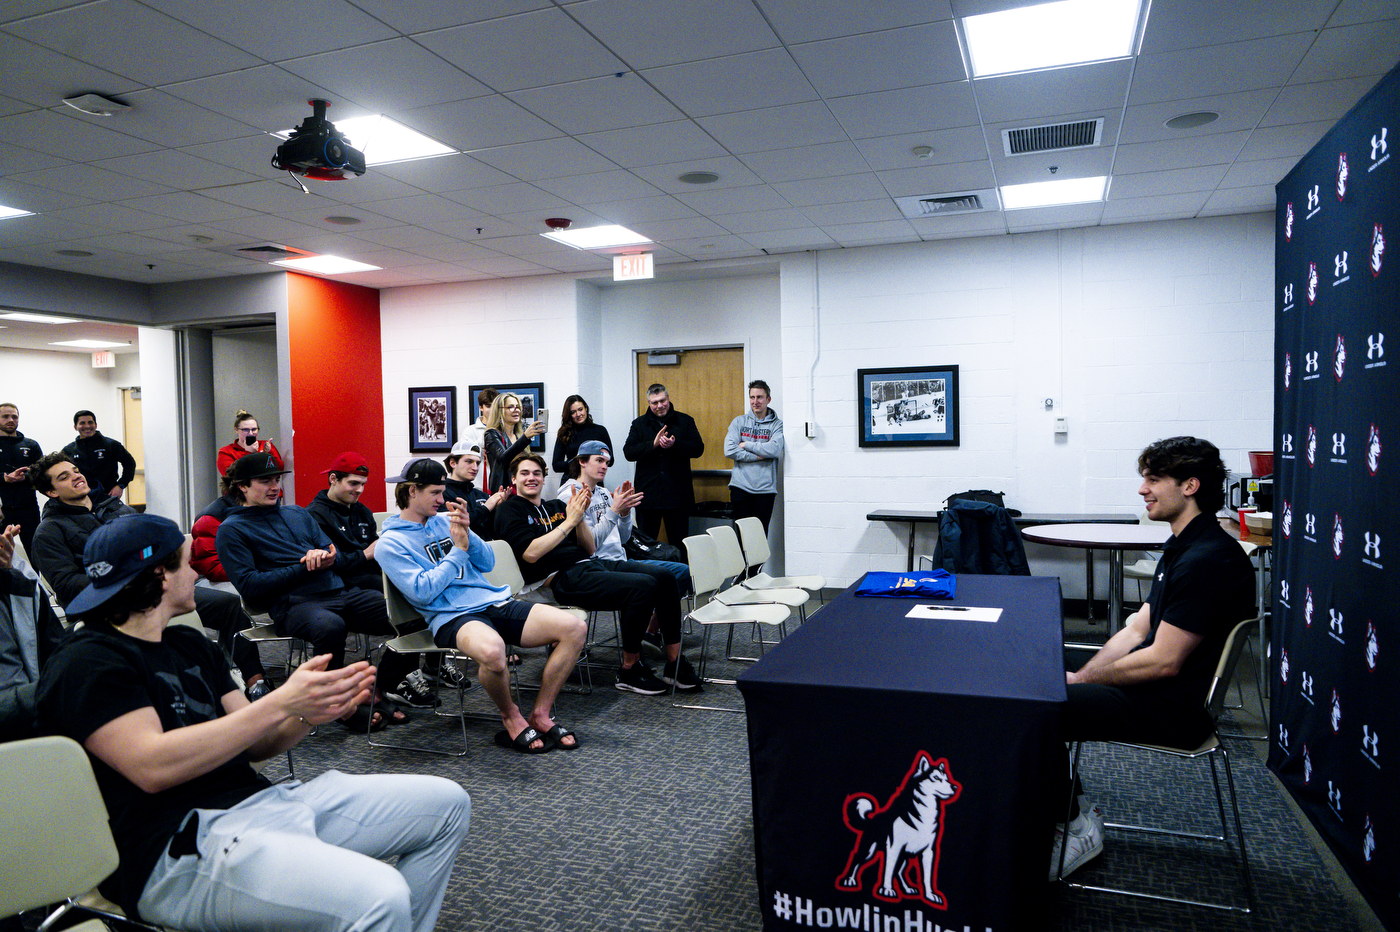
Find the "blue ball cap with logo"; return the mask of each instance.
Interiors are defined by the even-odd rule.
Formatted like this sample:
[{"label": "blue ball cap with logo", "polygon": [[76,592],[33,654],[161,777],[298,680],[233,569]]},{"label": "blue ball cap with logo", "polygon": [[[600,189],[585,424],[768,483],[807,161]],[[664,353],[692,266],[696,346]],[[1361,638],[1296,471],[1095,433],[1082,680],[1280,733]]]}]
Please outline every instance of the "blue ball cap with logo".
[{"label": "blue ball cap with logo", "polygon": [[610,450],[604,442],[596,440],[587,441],[580,445],[577,455],[580,459],[597,454],[607,455],[611,464],[613,458]]},{"label": "blue ball cap with logo", "polygon": [[120,517],[96,530],[89,538],[85,547],[83,561],[90,583],[67,607],[67,614],[78,615],[102,605],[147,567],[158,565],[183,546],[186,539],[175,523],[161,516],[149,514],[134,514]]}]

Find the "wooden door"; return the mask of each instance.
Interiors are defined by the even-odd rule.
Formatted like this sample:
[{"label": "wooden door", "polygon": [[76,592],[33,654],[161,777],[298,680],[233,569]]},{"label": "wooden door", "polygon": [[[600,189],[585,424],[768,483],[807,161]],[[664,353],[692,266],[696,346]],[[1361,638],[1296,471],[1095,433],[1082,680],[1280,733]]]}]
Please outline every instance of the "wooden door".
[{"label": "wooden door", "polygon": [[136,463],[136,473],[126,491],[126,501],[130,506],[143,511],[146,503],[144,469],[144,445],[142,411],[140,388],[121,388],[122,400],[124,444]]},{"label": "wooden door", "polygon": [[728,484],[732,461],[723,456],[724,439],[730,422],[745,410],[744,348],[737,346],[679,351],[679,365],[649,366],[647,352],[637,352],[638,414],[647,411],[646,391],[651,384],[660,383],[667,387],[673,407],[694,418],[705,445],[705,455],[692,462],[696,501],[729,501]]}]

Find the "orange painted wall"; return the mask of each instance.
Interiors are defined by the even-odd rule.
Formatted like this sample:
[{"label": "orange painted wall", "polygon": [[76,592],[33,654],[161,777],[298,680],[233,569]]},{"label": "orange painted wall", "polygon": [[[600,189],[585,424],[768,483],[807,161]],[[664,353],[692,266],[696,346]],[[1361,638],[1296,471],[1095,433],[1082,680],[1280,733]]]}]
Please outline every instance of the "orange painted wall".
[{"label": "orange painted wall", "polygon": [[382,472],[385,455],[379,303],[379,293],[375,289],[288,272],[288,302],[291,396],[297,505],[306,506],[327,483],[322,473],[340,452],[351,450],[361,453],[370,464],[371,476],[361,500],[372,512],[386,511],[386,486]]}]

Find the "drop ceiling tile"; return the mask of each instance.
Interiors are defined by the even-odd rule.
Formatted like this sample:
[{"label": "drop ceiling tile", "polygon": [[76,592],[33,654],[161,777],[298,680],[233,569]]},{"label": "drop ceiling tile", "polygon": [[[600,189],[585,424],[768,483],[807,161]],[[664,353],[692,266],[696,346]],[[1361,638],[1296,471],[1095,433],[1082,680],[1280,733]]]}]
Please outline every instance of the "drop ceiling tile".
[{"label": "drop ceiling tile", "polygon": [[737,154],[845,141],[846,133],[821,100],[700,118],[696,122],[730,152]]},{"label": "drop ceiling tile", "polygon": [[[255,175],[196,157],[187,150],[164,149],[137,155],[101,160],[91,164],[123,175],[172,188],[187,190],[257,180]],[[271,141],[270,137],[263,136],[259,139]],[[140,195],[121,195],[127,197]]]},{"label": "drop ceiling tile", "polygon": [[835,225],[823,227],[824,231],[842,246],[852,246],[864,244],[908,242],[921,238],[906,219],[874,222]]},{"label": "drop ceiling tile", "polygon": [[601,256],[590,253],[575,250],[569,255],[559,254],[546,257],[536,256],[531,259],[551,270],[559,272],[583,272],[610,269],[612,265],[611,256]]},{"label": "drop ceiling tile", "polygon": [[88,225],[95,230],[129,231],[146,231],[150,236],[152,231],[172,227],[176,223],[168,218],[133,209],[119,204],[99,203],[58,211],[57,215],[64,219]]},{"label": "drop ceiling tile", "polygon": [[1308,84],[1292,84],[1281,89],[1260,125],[1269,126],[1341,119],[1376,83],[1375,78],[1369,76],[1335,81],[1325,81]]},{"label": "drop ceiling tile", "polygon": [[100,201],[170,192],[173,188],[163,185],[145,182],[89,165],[78,164],[59,171],[48,170],[8,176],[11,181],[30,184],[74,195],[95,201]]},{"label": "drop ceiling tile", "polygon": [[679,120],[685,115],[632,71],[580,81],[539,87],[510,92],[506,96],[541,118],[571,135]]},{"label": "drop ceiling tile", "polygon": [[560,9],[545,9],[417,35],[415,40],[497,91],[505,91],[574,81],[627,71],[628,67]]},{"label": "drop ceiling tile", "polygon": [[[523,211],[502,214],[499,218],[527,232],[520,236],[540,235],[548,231],[546,220],[562,216],[572,221],[572,228],[579,229],[607,225],[611,222],[587,209],[572,205],[563,207],[555,205]],[[523,242],[523,239],[515,238],[514,242]]]},{"label": "drop ceiling tile", "polygon": [[1135,198],[1122,198],[1114,197],[1109,200],[1103,211],[1103,220],[1137,217],[1191,217],[1196,215],[1203,207],[1211,193],[1204,191],[1182,194],[1169,194]]},{"label": "drop ceiling tile", "polygon": [[869,164],[850,141],[829,144],[743,155],[743,160],[762,180],[771,183],[863,173],[870,170]]},{"label": "drop ceiling tile", "polygon": [[347,243],[342,251],[336,255],[385,268],[397,268],[423,264],[425,258],[406,251],[390,249],[360,241],[353,243]]},{"label": "drop ceiling tile", "polygon": [[761,250],[739,237],[733,236],[717,236],[675,241],[669,244],[677,253],[699,261],[762,255]]},{"label": "drop ceiling tile", "polygon": [[455,243],[452,238],[424,228],[409,226],[395,226],[381,229],[366,229],[362,227],[355,227],[355,238],[387,247],[418,253],[420,247],[440,246]]},{"label": "drop ceiling tile", "polygon": [[1289,157],[1256,161],[1238,161],[1232,164],[1221,183],[1222,188],[1254,187],[1277,184],[1298,163],[1296,158]]},{"label": "drop ceiling tile", "polygon": [[366,205],[377,201],[416,196],[424,192],[419,188],[384,174],[382,170],[384,166],[370,166],[366,175],[336,182],[314,182],[309,179],[303,179],[304,183],[316,193],[322,196],[346,204]]},{"label": "drop ceiling tile", "polygon": [[[374,230],[398,227],[401,222],[366,209],[352,207],[339,203],[329,203],[319,199],[315,206],[289,211],[278,211],[278,216],[319,229],[378,242],[365,235]],[[339,224],[326,220],[329,216],[357,218],[360,222],[355,224]]]},{"label": "drop ceiling tile", "polygon": [[675,248],[676,242],[690,240],[703,237],[719,237],[729,235],[726,230],[707,218],[698,216],[674,220],[650,221],[629,226],[629,228],[655,241]]},{"label": "drop ceiling tile", "polygon": [[[346,256],[369,249],[386,248],[376,244],[372,246],[363,238],[342,234],[327,233],[320,231],[297,232],[293,245],[297,248],[315,253]],[[239,239],[240,244],[247,243],[246,237]]]},{"label": "drop ceiling tile", "polygon": [[823,228],[839,225],[900,219],[903,215],[890,197],[882,199],[839,203],[807,208],[804,212],[814,224]]},{"label": "drop ceiling tile", "polygon": [[975,162],[894,170],[876,173],[891,197],[898,197],[974,190],[993,186],[993,177],[990,161]]},{"label": "drop ceiling tile", "polygon": [[463,150],[487,148],[558,137],[562,133],[503,96],[491,96],[435,105],[407,111],[396,117],[401,122],[448,146]]},{"label": "drop ceiling tile", "polygon": [[1394,18],[1395,10],[1392,0],[1341,0],[1327,23],[1334,27]]},{"label": "drop ceiling tile", "polygon": [[1307,154],[1311,149],[1333,125],[1333,120],[1280,126],[1261,127],[1254,132],[1240,153],[1240,160],[1251,161],[1269,157],[1300,157]]},{"label": "drop ceiling tile", "polygon": [[254,128],[242,122],[211,111],[157,90],[142,90],[125,95],[123,99],[133,107],[132,111],[112,118],[93,116],[71,111],[77,119],[87,124],[102,127],[114,126],[122,132],[148,141],[161,148],[176,148],[247,136]]},{"label": "drop ceiling tile", "polygon": [[450,262],[470,262],[477,259],[486,258],[495,258],[501,254],[477,244],[457,241],[453,241],[435,246],[428,245],[412,248],[408,250],[416,254],[433,259]]},{"label": "drop ceiling tile", "polygon": [[1195,132],[1220,133],[1254,129],[1278,94],[1278,89],[1261,89],[1238,93],[1130,106],[1125,110],[1120,144],[1181,138],[1183,132],[1164,126],[1166,121],[1176,116],[1192,112],[1211,111],[1220,113],[1220,118]]},{"label": "drop ceiling tile", "polygon": [[495,275],[509,275],[513,276],[550,273],[550,269],[544,266],[514,257],[500,256],[495,258],[483,258],[468,260],[462,264],[477,271],[489,273]]},{"label": "drop ceiling tile", "polygon": [[0,177],[34,171],[43,168],[50,170],[62,170],[74,164],[58,159],[51,155],[0,142]]},{"label": "drop ceiling tile", "polygon": [[[858,140],[855,144],[871,168],[877,171],[988,158],[988,145],[979,126],[967,126],[953,129],[895,136]],[[935,151],[926,158],[922,158],[911,152],[917,146],[929,146]]]},{"label": "drop ceiling tile", "polygon": [[[37,186],[19,181],[13,176],[0,179],[0,204],[37,213],[59,210],[70,207],[80,206],[94,203],[94,199],[75,194]],[[8,219],[3,223],[9,223]]]},{"label": "drop ceiling tile", "polygon": [[1153,3],[1141,49],[1142,54],[1154,54],[1198,47],[1207,42],[1250,40],[1285,34],[1320,30],[1327,23],[1337,0],[1299,0],[1283,4],[1268,0],[1238,0],[1224,4],[1211,0],[1177,0],[1171,4]]},{"label": "drop ceiling tile", "polygon": [[210,225],[229,232],[242,234],[252,239],[273,242],[295,246],[304,238],[317,235],[322,232],[314,228],[279,217],[267,215],[257,215],[220,221]]},{"label": "drop ceiling tile", "polygon": [[822,230],[809,228],[743,233],[742,238],[752,246],[769,251],[780,250],[823,247],[835,245],[835,241]]},{"label": "drop ceiling tile", "polygon": [[[144,235],[183,245],[187,249],[197,246],[202,247],[192,251],[199,252],[226,247],[246,241],[243,236],[209,226],[199,225],[176,225],[144,231]],[[197,242],[195,236],[211,241],[206,243]]]},{"label": "drop ceiling tile", "polygon": [[718,214],[727,214],[761,210],[765,211],[782,209],[792,206],[767,184],[716,190],[709,190],[675,194],[677,199],[707,216]]},{"label": "drop ceiling tile", "polygon": [[794,208],[781,208],[740,213],[714,215],[712,220],[731,233],[743,236],[752,242],[752,238],[747,234],[783,230],[793,230],[801,228],[809,228],[813,225],[805,213]]},{"label": "drop ceiling tile", "polygon": [[884,187],[873,173],[777,183],[772,186],[796,207],[803,207],[852,201],[876,199],[887,195]]},{"label": "drop ceiling tile", "polygon": [[205,224],[250,215],[256,212],[244,207],[187,192],[174,193],[135,199],[125,202],[126,206],[191,224]]},{"label": "drop ceiling tile", "polygon": [[656,3],[649,0],[590,0],[570,5],[567,11],[634,69],[644,69],[691,61],[721,57],[778,46],[779,42],[757,8],[748,0],[709,0],[699,15],[696,7],[677,3]]},{"label": "drop ceiling tile", "polygon": [[1132,73],[1132,61],[1126,59],[1061,69],[980,79],[975,82],[975,90],[985,123],[1003,123],[1009,121],[1024,121],[1036,124],[1047,122],[1040,115],[1063,112],[1070,101],[1076,112],[1099,111],[1116,111],[1122,108]]},{"label": "drop ceiling tile", "polygon": [[72,6],[78,5],[86,0],[7,0],[0,12],[0,23],[16,21]]},{"label": "drop ceiling tile", "polygon": [[[59,216],[41,213],[36,215],[8,218],[0,226],[0,243],[25,244],[40,244],[61,241],[73,241],[91,235],[91,227],[81,223],[66,220]],[[3,190],[0,186],[0,203],[5,203]]]},{"label": "drop ceiling tile", "polygon": [[1262,39],[1148,55],[1139,55],[1129,103],[1134,105],[1283,86],[1302,60],[1314,38],[1311,34],[1293,34]]},{"label": "drop ceiling tile", "polygon": [[1253,210],[1273,210],[1276,205],[1276,191],[1274,185],[1263,185],[1255,187],[1220,189],[1210,195],[1203,210],[1203,215],[1214,212],[1229,213],[1245,212]]},{"label": "drop ceiling tile", "polygon": [[183,251],[185,246],[133,233],[114,233],[89,238],[79,242],[75,247],[82,249],[106,250],[133,255],[147,256],[166,255]]},{"label": "drop ceiling tile", "polygon": [[697,216],[695,211],[669,195],[661,195],[620,201],[600,203],[589,205],[594,212],[612,222],[626,226],[649,221],[666,220]]},{"label": "drop ceiling tile", "polygon": [[492,90],[410,39],[400,37],[363,47],[343,49],[281,63],[282,68],[371,111],[392,116],[399,111],[457,100],[489,95]]},{"label": "drop ceiling tile", "polygon": [[53,155],[64,160],[116,156],[145,152],[158,148],[154,144],[101,126],[92,125],[51,110],[40,110],[0,117],[0,138],[25,142],[26,147]]},{"label": "drop ceiling tile", "polygon": [[1114,174],[1119,175],[1207,165],[1231,164],[1251,134],[1247,131],[1206,135],[1184,135],[1181,139],[1123,145],[1118,146],[1113,168]]},{"label": "drop ceiling tile", "polygon": [[1033,231],[1033,230],[1096,225],[1101,217],[1104,206],[1102,201],[1090,204],[1069,205],[1009,211],[1005,212],[1008,228],[1012,233]]},{"label": "drop ceiling tile", "polygon": [[225,3],[210,4],[206,0],[142,0],[145,4],[185,22],[198,22],[203,31],[268,61],[277,61],[345,47],[361,45],[394,36],[394,30],[345,0],[298,0],[294,13],[296,24],[288,23],[281,28],[271,28],[268,8],[253,4]]},{"label": "drop ceiling tile", "polygon": [[688,115],[694,118],[759,108],[774,107],[817,99],[818,95],[786,50],[779,48],[652,69],[642,73],[644,78]]},{"label": "drop ceiling tile", "polygon": [[964,236],[989,235],[1006,233],[1007,227],[1005,214],[1000,211],[938,217],[911,219],[910,223],[924,240],[948,239]]},{"label": "drop ceiling tile", "polygon": [[659,189],[624,169],[599,173],[535,181],[537,186],[571,203],[582,205],[620,201],[657,195],[662,193]]},{"label": "drop ceiling tile", "polygon": [[[545,231],[541,227],[541,232],[498,237],[483,238],[480,243],[498,254],[520,257],[529,257],[531,261],[543,262],[547,260],[539,257],[579,253],[579,250],[541,235]],[[575,227],[585,225],[576,222]]]},{"label": "drop ceiling tile", "polygon": [[463,3],[458,0],[415,0],[411,3],[405,3],[401,0],[354,0],[357,6],[403,33],[411,34],[511,15],[550,6],[550,0],[473,0],[469,3]]},{"label": "drop ceiling tile", "polygon": [[255,56],[132,0],[109,0],[96,4],[87,4],[7,26],[8,32],[152,87],[261,64]]},{"label": "drop ceiling tile", "polygon": [[285,181],[259,180],[205,189],[200,192],[209,198],[263,212],[287,212],[309,208],[316,208],[332,204],[312,190],[309,194]]},{"label": "drop ceiling tile", "polygon": [[425,225],[429,229],[463,241],[480,241],[482,237],[493,237],[511,235],[523,235],[534,231],[519,228],[497,217],[468,211],[461,219]]},{"label": "drop ceiling tile", "polygon": [[[307,102],[312,97],[330,100],[328,119],[333,121],[366,114],[368,110],[344,100],[330,91],[274,65],[260,66],[173,84],[161,89],[189,102],[240,121],[266,133],[282,131],[296,126],[313,112]],[[245,130],[241,137],[252,135]]]},{"label": "drop ceiling tile", "polygon": [[1110,196],[1114,199],[1144,197],[1158,195],[1213,191],[1220,183],[1228,168],[1225,164],[1128,175],[1114,176],[1110,188]]},{"label": "drop ceiling tile", "polygon": [[580,141],[619,165],[628,168],[677,162],[689,158],[707,158],[727,155],[726,151],[696,124],[688,120],[639,126],[578,136]]},{"label": "drop ceiling tile", "polygon": [[437,223],[461,219],[466,212],[462,204],[441,196],[429,194],[422,194],[412,197],[374,202],[371,207],[366,208],[376,213],[404,224],[420,225]]},{"label": "drop ceiling tile", "polygon": [[792,46],[792,54],[807,76],[825,98],[964,80],[966,76],[953,22],[949,20]]},{"label": "drop ceiling tile", "polygon": [[874,4],[857,0],[758,0],[758,4],[764,11],[785,43],[792,44],[840,37],[855,33],[873,32],[950,19],[952,15],[950,0],[885,0]]},{"label": "drop ceiling tile", "polygon": [[468,188],[513,182],[513,177],[464,154],[455,154],[439,158],[418,160],[381,166],[376,169],[376,173],[404,182],[424,191],[445,193]]},{"label": "drop ceiling tile", "polygon": [[1090,148],[1007,158],[999,154],[994,160],[997,183],[1003,185],[1038,182],[1056,179],[1098,177],[1110,175],[1112,168],[1113,150],[1109,148]]},{"label": "drop ceiling tile", "polygon": [[979,124],[979,117],[971,83],[965,80],[829,99],[829,107],[850,136],[854,139],[895,135],[923,129],[939,129]]},{"label": "drop ceiling tile", "polygon": [[1304,83],[1339,78],[1382,75],[1394,67],[1400,57],[1400,18],[1395,18],[1397,11],[1392,5],[1389,18],[1381,21],[1324,29],[1307,53],[1298,69],[1291,77],[1291,83]]},{"label": "drop ceiling tile", "polygon": [[[659,165],[647,166],[634,169],[633,173],[667,193],[676,194],[718,190],[723,188],[744,187],[760,184],[761,180],[736,158],[725,157]],[[718,176],[718,180],[709,184],[697,185],[679,180],[680,176],[693,172],[708,172]]]},{"label": "drop ceiling tile", "polygon": [[565,201],[529,183],[518,182],[509,184],[451,192],[449,196],[454,202],[480,212],[498,216],[506,214],[555,207],[563,208],[569,206]]},{"label": "drop ceiling tile", "polygon": [[118,97],[141,86],[141,82],[119,75],[4,32],[0,32],[0,61],[5,61],[5,93],[9,97],[36,107],[50,108],[66,97],[88,92],[99,87],[105,95]]},{"label": "drop ceiling tile", "polygon": [[507,172],[521,180],[530,181],[545,178],[606,172],[618,168],[614,163],[574,139],[561,137],[526,144],[488,149],[479,149],[469,152],[473,158]]}]

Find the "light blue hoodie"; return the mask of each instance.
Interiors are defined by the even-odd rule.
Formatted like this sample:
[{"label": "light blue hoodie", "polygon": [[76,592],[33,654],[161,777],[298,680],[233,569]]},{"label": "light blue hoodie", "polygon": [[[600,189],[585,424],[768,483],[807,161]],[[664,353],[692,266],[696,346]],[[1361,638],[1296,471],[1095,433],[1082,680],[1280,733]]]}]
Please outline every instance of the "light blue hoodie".
[{"label": "light blue hoodie", "polygon": [[423,613],[434,634],[445,624],[455,618],[504,601],[510,597],[509,587],[494,587],[482,575],[494,569],[495,557],[488,544],[474,532],[470,532],[470,545],[465,552],[454,547],[451,541],[448,516],[439,513],[422,525],[394,516],[387,519],[376,548],[375,558],[387,577],[413,607]]}]

